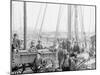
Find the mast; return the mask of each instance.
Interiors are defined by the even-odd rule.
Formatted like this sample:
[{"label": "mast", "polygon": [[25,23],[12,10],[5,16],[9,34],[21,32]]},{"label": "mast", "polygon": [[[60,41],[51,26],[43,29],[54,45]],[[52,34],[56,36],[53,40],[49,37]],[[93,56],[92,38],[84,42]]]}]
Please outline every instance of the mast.
[{"label": "mast", "polygon": [[82,25],[81,29],[83,38],[84,44],[85,42],[85,48],[86,46],[86,34],[84,28],[84,24],[83,15],[84,17],[81,6],[80,8],[81,14],[80,18],[81,16],[81,27]]},{"label": "mast", "polygon": [[77,5],[74,6],[75,10],[75,20],[74,18],[75,22],[74,20],[75,24],[74,26],[76,27],[74,27],[75,29],[75,38],[77,43],[78,41],[78,14],[77,9]]},{"label": "mast", "polygon": [[68,5],[68,33],[67,33],[69,41],[71,38],[71,5]]},{"label": "mast", "polygon": [[23,12],[24,16],[23,19],[24,17],[24,50],[25,50],[27,45],[26,44],[26,39],[27,41],[26,36],[27,38],[26,33],[27,35],[26,31],[27,21],[27,12],[26,14],[27,11],[26,6],[26,2],[24,0],[24,8],[23,6],[24,10],[23,9],[24,13]]}]

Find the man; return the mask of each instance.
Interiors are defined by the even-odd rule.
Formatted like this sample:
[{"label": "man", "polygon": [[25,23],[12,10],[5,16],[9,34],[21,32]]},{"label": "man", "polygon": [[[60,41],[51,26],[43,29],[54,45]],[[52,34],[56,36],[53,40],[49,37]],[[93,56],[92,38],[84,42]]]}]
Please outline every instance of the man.
[{"label": "man", "polygon": [[66,49],[66,44],[64,40],[63,40],[62,44],[62,48],[65,49]]},{"label": "man", "polygon": [[14,39],[13,37],[12,48],[12,52],[15,48],[16,50],[20,49],[20,40],[18,39],[18,35],[16,33],[13,35]]},{"label": "man", "polygon": [[24,40],[20,40],[20,49],[23,50],[24,48]]},{"label": "man", "polygon": [[65,54],[63,66],[62,67],[63,71],[70,71],[70,66],[71,62],[70,61],[70,57],[68,53],[66,54]]},{"label": "man", "polygon": [[67,39],[66,43],[67,51],[70,52],[71,50],[71,42]]},{"label": "man", "polygon": [[39,40],[37,45],[36,46],[37,49],[40,50],[38,49],[43,49],[43,46],[41,45],[41,41]]},{"label": "man", "polygon": [[34,48],[35,46],[35,42],[33,41],[31,41],[31,44],[30,48]]},{"label": "man", "polygon": [[75,42],[75,44],[73,50],[75,52],[80,53],[80,49],[78,43],[79,42]]},{"label": "man", "polygon": [[29,49],[30,53],[32,51],[36,51],[35,42],[33,41],[31,41],[31,44]]},{"label": "man", "polygon": [[37,55],[34,61],[35,69],[35,70],[36,73],[41,71],[39,70],[43,67],[42,62],[41,54],[39,53],[37,53]]},{"label": "man", "polygon": [[58,57],[59,69],[62,69],[62,67],[64,60],[64,50],[62,49],[62,45],[60,45],[58,53]]}]

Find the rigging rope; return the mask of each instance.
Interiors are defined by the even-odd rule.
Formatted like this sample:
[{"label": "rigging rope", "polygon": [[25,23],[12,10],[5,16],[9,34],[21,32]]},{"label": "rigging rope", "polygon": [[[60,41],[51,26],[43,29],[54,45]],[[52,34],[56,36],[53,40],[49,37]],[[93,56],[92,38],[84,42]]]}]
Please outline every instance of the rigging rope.
[{"label": "rigging rope", "polygon": [[58,16],[56,28],[55,40],[57,40],[59,27],[60,23],[61,15],[62,6],[60,5],[59,7]]},{"label": "rigging rope", "polygon": [[39,9],[38,15],[36,21],[35,28],[34,26],[34,31],[35,31],[38,24],[39,19],[42,7],[42,3]]},{"label": "rigging rope", "polygon": [[47,6],[47,2],[44,10],[42,22],[40,28],[38,36],[38,40],[40,40],[41,36],[41,32],[43,25],[43,24],[45,17]]}]

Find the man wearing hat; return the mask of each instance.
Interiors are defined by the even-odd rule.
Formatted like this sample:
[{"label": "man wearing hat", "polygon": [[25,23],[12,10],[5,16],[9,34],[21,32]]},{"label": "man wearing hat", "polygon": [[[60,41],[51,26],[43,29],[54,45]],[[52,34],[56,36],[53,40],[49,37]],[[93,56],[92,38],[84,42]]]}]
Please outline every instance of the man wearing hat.
[{"label": "man wearing hat", "polygon": [[36,46],[37,49],[40,50],[38,49],[43,49],[43,47],[40,40],[39,40],[37,45]]},{"label": "man wearing hat", "polygon": [[13,36],[12,48],[12,52],[14,49],[18,49],[16,50],[20,49],[20,40],[18,39],[18,35],[15,33]]}]

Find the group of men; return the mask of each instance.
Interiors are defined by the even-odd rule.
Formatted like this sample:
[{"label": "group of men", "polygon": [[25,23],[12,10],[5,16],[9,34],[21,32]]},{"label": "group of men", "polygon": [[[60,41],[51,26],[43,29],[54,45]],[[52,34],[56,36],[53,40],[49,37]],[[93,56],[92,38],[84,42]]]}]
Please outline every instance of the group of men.
[{"label": "group of men", "polygon": [[75,70],[76,60],[77,54],[80,52],[79,47],[77,42],[76,41],[73,47],[71,46],[71,42],[68,40],[64,40],[59,44],[58,49],[58,57],[59,69],[64,70],[62,71],[66,71]]},{"label": "group of men", "polygon": [[[80,52],[80,48],[77,42],[74,42],[74,44],[72,47],[72,43],[68,40],[64,41],[60,42],[62,43],[54,44],[55,46],[54,47],[54,51],[56,49],[57,54],[58,64],[59,65],[58,69],[60,69],[64,71],[75,70],[75,65],[77,62],[77,53],[78,55],[81,51]],[[19,41],[18,36],[19,35],[15,34],[14,35],[12,46],[12,50],[16,49],[20,49],[20,39]],[[43,47],[40,40],[39,40],[37,45],[35,47],[35,43],[33,40],[31,43],[30,49],[36,48],[37,50],[42,49],[43,49]],[[35,62],[36,64],[35,65],[39,63],[41,64],[37,65],[36,71],[38,68],[39,70],[39,65],[42,65],[41,60],[42,62],[40,54],[38,52],[37,57]]]},{"label": "group of men", "polygon": [[[12,51],[13,53],[14,49],[18,50],[23,49],[21,47],[22,39],[21,41],[18,37],[18,34],[15,33],[13,36],[12,45]],[[39,40],[37,45],[35,47],[35,42],[33,41],[31,41],[31,44],[30,49],[31,49],[35,48],[39,50],[39,49],[43,49],[43,47],[40,40]]]}]

